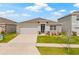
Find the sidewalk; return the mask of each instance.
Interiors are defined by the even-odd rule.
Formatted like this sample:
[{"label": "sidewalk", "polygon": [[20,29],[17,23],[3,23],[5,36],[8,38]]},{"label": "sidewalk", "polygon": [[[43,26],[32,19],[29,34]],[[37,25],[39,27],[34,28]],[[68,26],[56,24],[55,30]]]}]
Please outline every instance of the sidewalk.
[{"label": "sidewalk", "polygon": [[40,55],[36,47],[31,45],[29,45],[25,43],[9,43],[11,44],[6,43],[2,45],[0,43],[0,55]]},{"label": "sidewalk", "polygon": [[47,43],[37,43],[37,46],[46,47],[66,47],[75,48],[79,48],[79,44],[55,44],[51,43],[53,44]]}]

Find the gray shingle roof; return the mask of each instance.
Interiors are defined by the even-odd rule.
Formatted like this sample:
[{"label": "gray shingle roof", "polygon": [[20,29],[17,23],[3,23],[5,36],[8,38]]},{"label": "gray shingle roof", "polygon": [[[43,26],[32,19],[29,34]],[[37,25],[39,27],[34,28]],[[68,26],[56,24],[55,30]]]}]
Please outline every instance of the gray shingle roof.
[{"label": "gray shingle roof", "polygon": [[0,17],[0,23],[11,24],[16,24],[16,22],[8,19],[6,18]]},{"label": "gray shingle roof", "polygon": [[19,23],[19,24],[31,22],[41,22],[39,21],[47,22],[51,24],[53,23],[54,25],[54,23],[57,24],[61,24],[61,23],[54,21],[42,18],[38,17],[39,18],[36,18],[29,20]]},{"label": "gray shingle roof", "polygon": [[28,20],[20,23],[23,23],[31,21],[46,21],[55,22],[55,21],[50,20],[38,17],[39,18],[35,18],[30,20]]}]

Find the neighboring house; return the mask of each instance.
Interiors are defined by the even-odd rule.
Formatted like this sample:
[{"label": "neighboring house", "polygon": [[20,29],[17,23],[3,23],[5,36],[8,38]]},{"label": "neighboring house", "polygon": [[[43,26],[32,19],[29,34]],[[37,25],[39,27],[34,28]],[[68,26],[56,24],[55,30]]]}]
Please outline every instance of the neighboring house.
[{"label": "neighboring house", "polygon": [[5,32],[7,35],[7,33],[16,32],[16,22],[13,21],[5,18],[0,17],[0,34],[2,31]]},{"label": "neighboring house", "polygon": [[77,12],[74,12],[70,14],[59,19],[58,18],[58,22],[62,23],[62,31],[68,33],[66,34],[70,36],[71,34],[72,36],[72,32],[76,32],[78,36],[79,34],[79,11],[75,11]]},{"label": "neighboring house", "polygon": [[36,18],[34,19],[22,22],[18,24],[18,31],[17,29],[18,33],[27,34],[25,33],[29,34],[32,33],[30,34],[34,33],[32,34],[40,32],[42,33],[53,32],[55,33],[63,31],[61,30],[62,28],[62,24],[57,22],[45,19],[41,18]]}]

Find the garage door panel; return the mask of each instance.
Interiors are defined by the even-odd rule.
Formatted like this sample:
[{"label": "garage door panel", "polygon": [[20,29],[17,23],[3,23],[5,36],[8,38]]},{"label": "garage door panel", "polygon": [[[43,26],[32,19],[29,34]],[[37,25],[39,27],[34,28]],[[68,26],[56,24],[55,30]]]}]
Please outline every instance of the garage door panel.
[{"label": "garage door panel", "polygon": [[20,33],[23,34],[36,34],[37,32],[37,28],[20,28]]}]

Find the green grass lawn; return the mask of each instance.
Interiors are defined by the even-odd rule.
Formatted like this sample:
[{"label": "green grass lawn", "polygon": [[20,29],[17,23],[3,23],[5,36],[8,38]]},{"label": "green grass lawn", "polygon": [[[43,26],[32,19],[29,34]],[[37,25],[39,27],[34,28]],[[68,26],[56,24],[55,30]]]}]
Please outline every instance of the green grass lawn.
[{"label": "green grass lawn", "polygon": [[[66,48],[62,48],[50,47],[37,47],[41,55],[79,55],[79,48],[69,48],[69,50]],[[68,53],[68,51],[69,51],[69,52]]]},{"label": "green grass lawn", "polygon": [[16,33],[14,32],[6,35],[4,35],[4,39],[0,41],[0,43],[6,43],[13,39],[15,36],[16,38]]},{"label": "green grass lawn", "polygon": [[79,44],[79,36],[72,36],[69,38],[69,42],[68,39],[68,37],[66,36],[61,35],[63,36],[38,36],[37,39],[37,43],[66,43],[75,44]]}]

